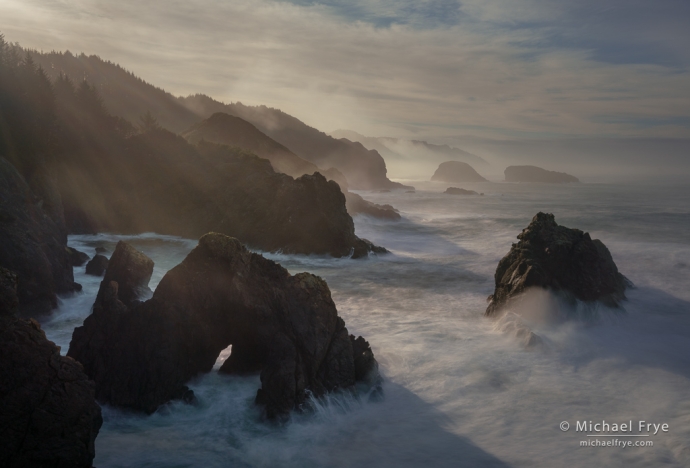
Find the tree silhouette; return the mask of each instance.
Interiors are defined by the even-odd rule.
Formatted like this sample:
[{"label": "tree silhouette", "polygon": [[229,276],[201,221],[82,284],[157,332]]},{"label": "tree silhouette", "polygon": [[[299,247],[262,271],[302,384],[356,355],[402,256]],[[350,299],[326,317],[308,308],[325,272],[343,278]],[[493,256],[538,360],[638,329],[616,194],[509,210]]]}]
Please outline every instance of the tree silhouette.
[{"label": "tree silhouette", "polygon": [[148,133],[157,130],[161,128],[156,118],[152,115],[150,111],[148,111],[139,118],[140,123],[138,127],[141,133]]}]

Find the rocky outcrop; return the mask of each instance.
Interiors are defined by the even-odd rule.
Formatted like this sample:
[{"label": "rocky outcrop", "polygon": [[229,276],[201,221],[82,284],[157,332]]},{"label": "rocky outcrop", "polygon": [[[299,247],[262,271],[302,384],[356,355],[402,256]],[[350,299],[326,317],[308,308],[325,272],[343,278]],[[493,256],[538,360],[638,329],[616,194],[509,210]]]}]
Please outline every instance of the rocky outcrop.
[{"label": "rocky outcrop", "polygon": [[450,187],[446,189],[445,194],[458,195],[480,195],[476,191],[463,189],[461,188],[454,187]]},{"label": "rocky outcrop", "polygon": [[455,161],[448,161],[440,164],[439,166],[431,178],[431,181],[436,181],[454,183],[477,182],[487,182],[487,180],[483,177],[471,166],[465,162]]},{"label": "rocky outcrop", "polygon": [[566,297],[587,302],[600,301],[609,306],[616,307],[625,299],[624,293],[629,282],[618,270],[609,251],[601,241],[591,238],[589,234],[577,229],[571,229],[557,224],[553,215],[539,212],[518,236],[519,242],[513,245],[509,253],[500,261],[495,274],[495,290],[493,295],[489,296],[489,305],[486,311],[486,316],[495,316],[513,301],[520,298],[529,288],[542,288],[558,292]]},{"label": "rocky outcrop", "polygon": [[100,254],[96,254],[86,265],[85,272],[86,274],[94,276],[103,276],[105,273],[109,263],[108,258]]},{"label": "rocky outcrop", "polygon": [[2,445],[0,452],[0,467],[91,467],[95,455],[94,442],[102,423],[101,410],[95,400],[93,382],[88,380],[81,365],[71,358],[61,356],[58,347],[48,340],[36,321],[19,319],[15,315],[20,302],[17,296],[17,276],[0,266],[0,403],[0,438]]},{"label": "rocky outcrop", "polygon": [[376,385],[379,379],[376,362],[367,343],[362,339],[352,340],[332,301],[328,287],[321,278],[305,273],[291,275],[279,265],[245,249],[238,240],[221,234],[211,233],[201,237],[198,245],[181,264],[170,270],[161,281],[152,298],[142,303],[132,301],[129,306],[123,302],[120,284],[131,284],[133,256],[127,257],[114,255],[98,294],[92,313],[74,332],[68,355],[82,362],[88,375],[96,381],[96,398],[105,403],[150,413],[160,405],[173,399],[193,400],[193,394],[185,385],[192,377],[211,370],[220,352],[232,343],[232,353],[221,369],[228,373],[261,372],[261,388],[257,393],[257,402],[263,405],[268,418],[280,417],[304,403],[309,393],[318,397],[329,391],[352,388],[358,380]]},{"label": "rocky outcrop", "polygon": [[[19,309],[21,314],[27,316],[37,316],[49,313],[57,304],[57,294],[72,292],[82,288],[74,282],[71,255],[67,249],[65,226],[54,219],[59,219],[60,212],[52,205],[60,200],[47,200],[36,195],[30,188],[26,181],[7,160],[0,158],[0,264],[17,274],[18,284]],[[49,188],[36,181],[35,185],[47,194],[52,193]]]},{"label": "rocky outcrop", "polygon": [[148,284],[151,278],[154,266],[154,262],[144,254],[123,241],[119,241],[108,263],[103,282],[108,284],[112,281],[118,283],[118,299],[128,306],[132,305],[141,297],[151,293]]},{"label": "rocky outcrop", "polygon": [[580,181],[575,177],[566,173],[551,171],[539,167],[526,165],[524,166],[510,166],[505,169],[504,173],[506,182],[544,183],[577,183]]},{"label": "rocky outcrop", "polygon": [[256,249],[298,254],[325,254],[337,257],[348,256],[358,242],[353,221],[346,209],[345,198],[338,183],[328,180],[319,173],[293,178],[285,174],[275,172],[269,161],[236,148],[205,142],[192,146],[182,138],[161,129],[127,139],[127,148],[108,148],[99,153],[97,162],[91,156],[61,164],[56,170],[63,182],[63,199],[90,220],[91,227],[99,232],[139,233],[151,232],[197,238],[208,232],[220,232],[234,237]]},{"label": "rocky outcrop", "polygon": [[400,220],[401,217],[398,211],[392,206],[388,204],[381,205],[366,200],[359,195],[351,192],[345,192],[346,202],[346,207],[348,212],[351,216],[360,215],[365,215],[381,219],[396,220]]}]

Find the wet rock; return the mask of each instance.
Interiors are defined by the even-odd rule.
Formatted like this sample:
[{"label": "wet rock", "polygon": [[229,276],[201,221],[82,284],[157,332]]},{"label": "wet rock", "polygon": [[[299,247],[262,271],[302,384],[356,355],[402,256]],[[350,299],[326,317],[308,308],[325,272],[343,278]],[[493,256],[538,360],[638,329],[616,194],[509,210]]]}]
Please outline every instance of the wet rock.
[{"label": "wet rock", "polygon": [[468,190],[460,188],[452,187],[448,187],[444,193],[454,195],[478,195],[477,191]]},{"label": "wet rock", "polygon": [[94,276],[103,276],[105,273],[109,263],[108,258],[102,255],[97,254],[87,263],[86,268],[86,274]]},{"label": "wet rock", "polygon": [[[305,403],[309,393],[317,397],[336,389],[352,389],[359,378],[377,376],[376,363],[368,346],[358,340],[354,348],[344,323],[338,316],[327,285],[321,278],[305,273],[292,276],[281,266],[247,250],[236,239],[211,232],[201,238],[198,245],[181,264],[170,270],[160,283],[151,299],[128,306],[121,300],[118,281],[103,281],[92,314],[74,332],[68,355],[82,362],[88,375],[96,381],[96,398],[105,403],[150,413],[167,401],[191,397],[186,384],[192,377],[211,370],[220,352],[232,343],[232,353],[220,370],[227,373],[261,372],[262,387],[257,393],[257,402],[264,405],[266,417],[281,417]],[[117,280],[127,283],[131,269],[125,266]]]},{"label": "wet rock", "polygon": [[17,276],[0,266],[0,402],[0,438],[2,445],[0,452],[0,467],[91,467],[95,455],[94,442],[102,423],[101,410],[95,400],[93,382],[88,380],[81,365],[71,358],[61,356],[58,347],[48,340],[37,321],[20,319],[15,316],[19,305],[17,294]]},{"label": "wet rock", "polygon": [[519,299],[529,288],[536,287],[556,291],[563,295],[586,302],[599,301],[608,306],[617,307],[625,297],[624,293],[629,282],[618,270],[609,251],[601,241],[591,239],[589,234],[577,229],[571,229],[557,224],[553,215],[539,212],[532,220],[528,227],[518,235],[519,242],[513,245],[509,253],[500,261],[495,274],[495,292],[489,298],[489,305],[486,311],[486,316],[494,316],[513,301]]},{"label": "wet rock", "polygon": [[89,261],[90,257],[85,253],[77,250],[70,247],[66,247],[70,258],[71,263],[73,267],[83,266],[85,263]]},{"label": "wet rock", "polygon": [[[57,306],[57,294],[72,292],[81,288],[74,281],[70,254],[67,249],[64,225],[52,218],[59,219],[60,214],[51,203],[58,202],[50,198],[51,204],[35,194],[21,175],[7,160],[0,158],[0,264],[17,274],[19,309],[22,316],[40,316],[48,313]],[[50,193],[49,187],[42,187],[43,192]]]},{"label": "wet rock", "polygon": [[382,247],[377,246],[368,240],[362,238],[357,241],[353,250],[351,257],[353,259],[366,258],[370,253],[379,254],[384,254],[388,253],[388,250]]},{"label": "wet rock", "polygon": [[439,166],[431,178],[432,181],[448,182],[452,183],[473,182],[487,182],[487,180],[479,174],[468,163],[457,161],[448,161],[440,164]]}]

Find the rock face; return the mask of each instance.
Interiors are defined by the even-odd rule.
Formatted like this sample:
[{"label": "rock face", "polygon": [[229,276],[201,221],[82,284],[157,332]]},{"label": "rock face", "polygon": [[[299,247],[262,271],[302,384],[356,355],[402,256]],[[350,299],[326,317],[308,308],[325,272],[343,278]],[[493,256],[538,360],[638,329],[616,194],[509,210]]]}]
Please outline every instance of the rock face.
[{"label": "rock face", "polygon": [[468,163],[457,161],[448,161],[440,164],[431,179],[431,181],[435,181],[455,183],[472,182],[486,182],[487,180],[479,174]]},{"label": "rock face", "polygon": [[228,374],[261,371],[262,388],[257,392],[257,403],[264,405],[268,418],[280,417],[304,403],[309,392],[318,397],[329,391],[351,388],[360,380],[376,385],[378,378],[377,365],[367,341],[351,338],[332,301],[328,287],[322,279],[307,273],[292,276],[281,266],[247,250],[236,239],[212,232],[201,238],[198,245],[183,262],[167,273],[150,299],[142,303],[132,302],[129,307],[123,302],[120,284],[131,284],[132,272],[140,269],[131,267],[134,257],[114,255],[98,294],[92,314],[74,332],[68,355],[82,362],[88,375],[95,380],[98,401],[149,413],[171,399],[193,400],[193,393],[184,385],[194,376],[211,370],[220,352],[232,343],[232,353],[221,369]]},{"label": "rock face", "polygon": [[94,397],[94,383],[87,378],[81,365],[73,359],[61,356],[58,347],[48,340],[36,321],[19,319],[15,317],[19,301],[16,294],[17,276],[0,266],[0,403],[0,438],[2,445],[0,452],[0,467],[91,467],[95,455],[94,442],[102,423],[101,411]]},{"label": "rock face", "polygon": [[96,254],[87,264],[85,270],[86,274],[94,276],[103,276],[105,273],[108,266],[108,258],[102,255]]},{"label": "rock face", "polygon": [[476,191],[468,190],[460,188],[454,187],[448,187],[444,193],[454,195],[480,195]]},{"label": "rock face", "polygon": [[495,274],[495,293],[489,297],[489,305],[486,311],[486,316],[495,316],[512,301],[520,297],[528,288],[537,287],[560,292],[582,301],[600,301],[609,306],[616,307],[625,297],[624,292],[629,283],[618,270],[609,251],[601,241],[592,239],[588,233],[556,224],[553,214],[547,214],[539,212],[532,220],[528,227],[518,235],[519,242],[513,245],[509,253],[500,261]]},{"label": "rock face", "polygon": [[108,264],[103,283],[108,284],[113,281],[118,283],[118,299],[128,306],[133,305],[139,298],[150,292],[148,285],[153,272],[154,262],[144,254],[123,241],[119,241],[111,258]]},{"label": "rock face", "polygon": [[61,215],[52,208],[52,200],[41,198],[34,193],[25,180],[7,160],[0,158],[0,264],[18,275],[19,312],[25,316],[37,316],[48,313],[57,306],[57,294],[70,292],[82,289],[73,279],[71,255],[66,246],[66,232],[62,224],[54,220]]},{"label": "rock face", "polygon": [[73,267],[82,266],[89,261],[90,257],[85,253],[69,247],[67,247],[70,256],[70,260]]},{"label": "rock face", "polygon": [[551,171],[534,166],[525,165],[527,166],[510,166],[505,169],[504,173],[506,182],[549,183],[579,183],[579,180],[575,177],[566,173]]}]

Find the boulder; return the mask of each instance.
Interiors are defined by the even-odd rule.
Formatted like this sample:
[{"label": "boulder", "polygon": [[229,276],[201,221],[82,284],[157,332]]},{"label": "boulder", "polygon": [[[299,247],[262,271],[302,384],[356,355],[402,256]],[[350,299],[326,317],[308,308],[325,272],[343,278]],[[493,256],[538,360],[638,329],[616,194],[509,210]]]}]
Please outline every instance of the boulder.
[{"label": "boulder", "polygon": [[524,166],[510,166],[505,169],[504,173],[506,182],[544,183],[579,183],[579,180],[575,177],[566,173],[551,171],[539,167],[526,165]]},{"label": "boulder", "polygon": [[0,452],[0,467],[91,467],[95,453],[94,442],[102,423],[101,410],[95,400],[95,386],[84,373],[81,365],[71,358],[60,356],[60,348],[48,340],[37,321],[20,319],[15,316],[19,305],[17,294],[17,276],[0,266],[0,402],[0,438],[2,445]]},{"label": "boulder", "polygon": [[460,188],[454,187],[450,187],[446,189],[445,194],[458,195],[479,195],[476,191],[468,190]]},{"label": "boulder", "polygon": [[448,161],[440,164],[439,166],[431,178],[431,181],[435,181],[455,183],[478,182],[488,182],[485,178],[478,174],[474,168],[465,162],[455,161]]},{"label": "boulder", "polygon": [[32,191],[24,178],[7,160],[0,158],[0,264],[17,274],[18,282],[19,312],[25,316],[40,316],[48,313],[57,306],[57,294],[73,292],[80,289],[80,285],[74,282],[71,256],[67,249],[64,225],[55,221],[59,216],[54,207]]},{"label": "boulder", "polygon": [[70,247],[66,247],[70,258],[70,261],[73,267],[82,266],[89,261],[90,257],[86,253],[82,252]]},{"label": "boulder", "polygon": [[513,301],[519,298],[530,288],[542,288],[558,292],[568,298],[589,302],[600,301],[611,307],[617,307],[625,297],[624,292],[630,283],[618,270],[609,251],[601,241],[591,238],[589,234],[577,229],[572,229],[556,224],[554,215],[540,212],[534,217],[529,225],[517,237],[519,241],[499,263],[495,275],[495,292],[488,298],[489,304],[485,314],[489,316],[495,316]]},{"label": "boulder", "polygon": [[[127,305],[122,300],[119,283],[131,284],[129,264],[134,256],[124,259],[123,277],[112,275],[113,280],[102,282],[92,313],[74,332],[68,355],[82,362],[87,374],[96,381],[96,398],[104,403],[149,413],[170,400],[177,399],[193,400],[193,394],[185,385],[193,376],[210,371],[221,351],[232,344],[232,353],[221,368],[224,373],[261,372],[261,388],[257,393],[257,403],[263,405],[267,418],[284,416],[307,401],[308,395],[320,396],[330,391],[352,389],[358,381],[377,382],[378,371],[373,354],[364,339],[351,340],[343,321],[338,315],[327,285],[321,278],[307,273],[292,276],[281,266],[247,250],[238,240],[221,234],[209,233],[201,238],[198,245],[182,262],[167,273],[149,301]],[[105,278],[112,278],[109,270]]]},{"label": "boulder", "polygon": [[86,269],[85,270],[86,274],[94,276],[103,276],[105,273],[109,263],[108,258],[100,254],[96,254],[86,265]]}]

